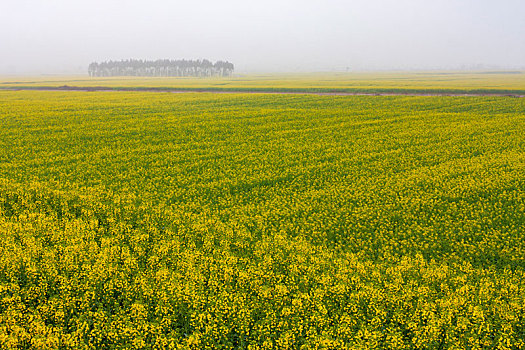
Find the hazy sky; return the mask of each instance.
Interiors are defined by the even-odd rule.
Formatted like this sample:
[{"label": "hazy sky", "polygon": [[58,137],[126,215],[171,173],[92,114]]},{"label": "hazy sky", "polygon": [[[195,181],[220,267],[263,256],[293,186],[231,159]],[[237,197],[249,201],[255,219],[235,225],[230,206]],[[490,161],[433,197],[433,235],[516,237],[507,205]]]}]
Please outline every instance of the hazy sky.
[{"label": "hazy sky", "polygon": [[86,72],[90,61],[127,58],[222,59],[234,62],[237,71],[301,71],[381,69],[420,69],[472,67],[478,65],[517,68],[525,68],[525,0],[328,0],[320,1],[298,0],[201,0],[197,1],[157,0],[0,0],[0,74]]}]

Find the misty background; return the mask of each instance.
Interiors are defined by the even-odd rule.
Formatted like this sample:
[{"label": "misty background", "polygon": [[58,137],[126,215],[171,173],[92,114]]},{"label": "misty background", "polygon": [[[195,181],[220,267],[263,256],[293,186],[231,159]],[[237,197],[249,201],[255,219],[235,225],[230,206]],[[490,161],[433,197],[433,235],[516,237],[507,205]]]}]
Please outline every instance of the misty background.
[{"label": "misty background", "polygon": [[192,59],[227,60],[235,64],[236,72],[284,72],[386,70],[470,69],[525,69],[525,0],[436,0],[329,0],[319,1],[297,0],[275,0],[255,1],[243,0],[201,1],[137,0],[0,0],[0,74],[86,74],[89,62],[132,58],[141,59]]}]

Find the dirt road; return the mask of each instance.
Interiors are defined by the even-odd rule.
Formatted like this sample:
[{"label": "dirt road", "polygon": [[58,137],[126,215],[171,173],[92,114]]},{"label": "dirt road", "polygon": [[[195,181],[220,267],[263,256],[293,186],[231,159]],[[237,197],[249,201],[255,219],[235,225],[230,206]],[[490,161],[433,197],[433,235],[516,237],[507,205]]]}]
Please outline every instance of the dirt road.
[{"label": "dirt road", "polygon": [[524,98],[525,94],[505,93],[496,92],[492,93],[488,92],[482,92],[478,93],[474,92],[465,93],[445,92],[433,92],[429,90],[418,92],[417,91],[411,92],[402,91],[396,92],[360,92],[330,91],[322,92],[293,90],[279,91],[251,90],[230,90],[196,89],[158,88],[140,88],[136,87],[124,88],[115,88],[99,86],[95,87],[90,87],[70,86],[67,85],[55,87],[51,86],[35,87],[1,87],[0,90],[15,91],[72,91],[95,92],[114,92],[118,91],[129,92],[146,92],[169,93],[207,93],[230,94],[268,94],[291,95],[300,95],[339,96],[426,96],[430,97],[443,96],[466,97],[477,97],[481,96],[490,97],[507,97]]}]

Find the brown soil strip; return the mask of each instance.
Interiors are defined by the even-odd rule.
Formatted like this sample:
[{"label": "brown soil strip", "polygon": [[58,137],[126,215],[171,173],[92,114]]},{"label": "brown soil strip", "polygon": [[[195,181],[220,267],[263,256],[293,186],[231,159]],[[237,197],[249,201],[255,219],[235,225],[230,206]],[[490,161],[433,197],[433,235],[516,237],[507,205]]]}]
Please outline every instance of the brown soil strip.
[{"label": "brown soil strip", "polygon": [[322,92],[300,91],[286,91],[240,90],[189,90],[166,89],[150,88],[119,88],[97,87],[87,87],[67,86],[55,87],[17,87],[1,88],[0,90],[15,91],[69,91],[92,92],[146,92],[169,93],[205,93],[228,94],[267,94],[290,95],[307,95],[330,96],[418,96],[437,97],[441,96],[462,97],[507,97],[524,98],[525,95],[508,93],[461,93],[433,92],[429,91],[419,92]]}]

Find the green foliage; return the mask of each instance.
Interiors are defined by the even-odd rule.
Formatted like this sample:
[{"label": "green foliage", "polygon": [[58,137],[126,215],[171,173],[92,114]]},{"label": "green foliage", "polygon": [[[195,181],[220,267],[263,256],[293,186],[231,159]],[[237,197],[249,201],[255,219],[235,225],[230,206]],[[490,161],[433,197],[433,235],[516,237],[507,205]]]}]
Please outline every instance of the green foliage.
[{"label": "green foliage", "polygon": [[523,349],[525,340],[525,99],[490,97],[337,97],[331,96],[49,92],[0,92],[0,349],[133,349],[269,348],[282,349]]}]

